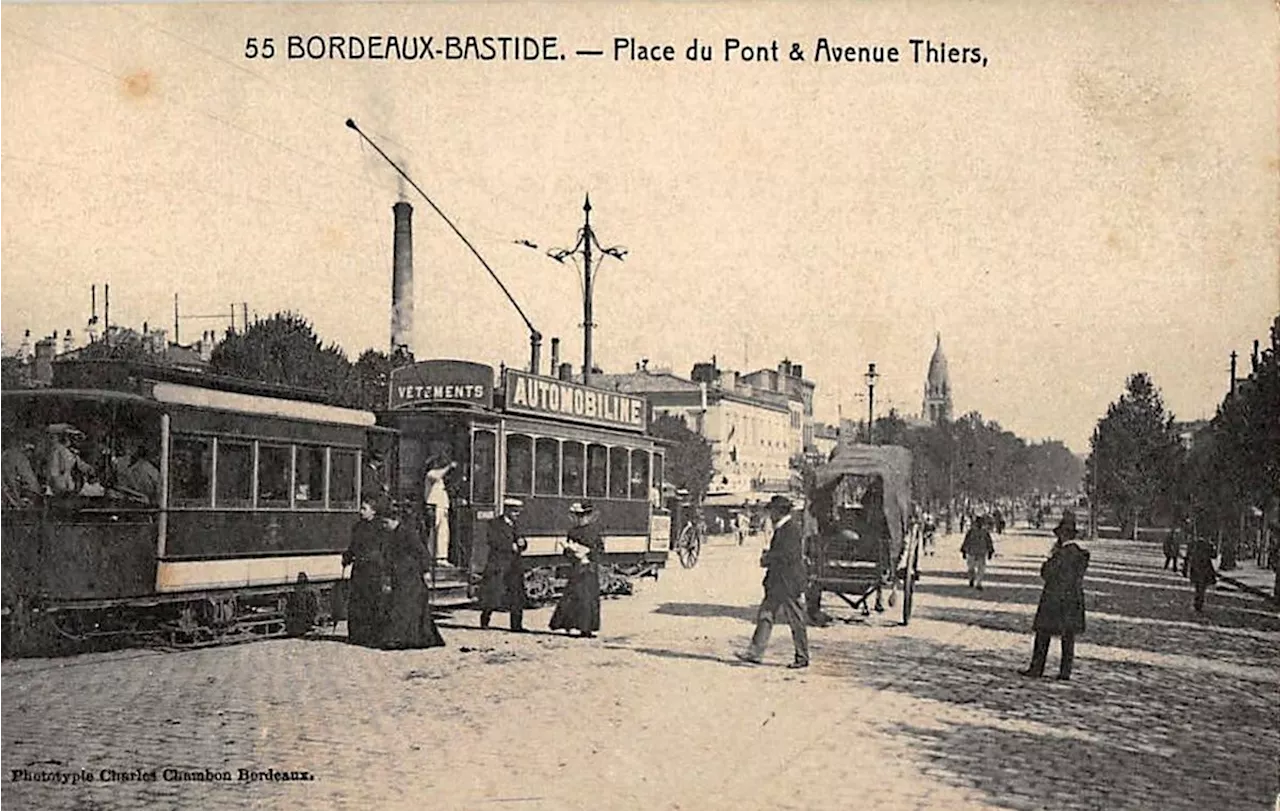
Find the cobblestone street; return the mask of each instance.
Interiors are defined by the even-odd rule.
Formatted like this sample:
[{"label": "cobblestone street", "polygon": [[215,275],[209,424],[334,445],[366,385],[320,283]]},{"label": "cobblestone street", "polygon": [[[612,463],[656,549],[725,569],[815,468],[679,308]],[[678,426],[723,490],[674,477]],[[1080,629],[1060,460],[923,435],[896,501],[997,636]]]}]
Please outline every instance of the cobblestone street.
[{"label": "cobblestone street", "polygon": [[[603,636],[594,640],[477,630],[474,612],[459,612],[443,623],[447,649],[383,652],[348,646],[338,636],[171,653],[129,650],[50,660],[6,661],[3,666],[3,803],[9,809],[152,808],[262,808],[807,809],[856,805],[880,809],[1272,809],[1280,779],[1280,615],[1258,597],[1223,588],[1211,590],[1204,615],[1193,613],[1188,582],[1160,569],[1160,549],[1121,541],[1096,541],[1086,586],[1089,628],[1078,644],[1074,681],[1026,680],[1015,672],[1029,661],[1032,623],[1049,536],[1000,535],[984,592],[967,587],[957,535],[942,539],[936,554],[925,558],[912,623],[901,628],[895,610],[866,618],[824,603],[839,621],[810,631],[815,666],[799,672],[781,668],[791,657],[787,630],[777,630],[764,667],[739,666],[731,654],[745,645],[760,595],[759,537],[738,548],[716,538],[694,570],[668,569],[658,581],[641,581],[634,596],[605,602]],[[93,782],[57,784],[13,779],[17,770],[93,775]],[[165,780],[164,769],[232,773],[225,783]],[[311,780],[239,780],[240,770],[306,771]],[[156,773],[155,781],[106,781],[102,771]],[[525,618],[530,628],[546,628],[549,606]]]}]

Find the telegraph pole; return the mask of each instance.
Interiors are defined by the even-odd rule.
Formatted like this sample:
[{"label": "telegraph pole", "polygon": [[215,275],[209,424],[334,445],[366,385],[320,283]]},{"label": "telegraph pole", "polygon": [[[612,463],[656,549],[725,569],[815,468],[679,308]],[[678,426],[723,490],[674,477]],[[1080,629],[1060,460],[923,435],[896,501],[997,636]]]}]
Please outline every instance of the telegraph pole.
[{"label": "telegraph pole", "polygon": [[585,199],[584,208],[584,225],[580,232],[578,240],[573,248],[548,251],[548,255],[560,263],[581,251],[584,262],[582,278],[584,320],[583,325],[583,383],[588,385],[594,367],[592,342],[593,328],[593,305],[594,281],[592,262],[593,257],[592,250],[593,243],[601,255],[623,260],[628,250],[620,246],[606,248],[601,246],[591,226],[590,219],[591,206],[588,193]]}]

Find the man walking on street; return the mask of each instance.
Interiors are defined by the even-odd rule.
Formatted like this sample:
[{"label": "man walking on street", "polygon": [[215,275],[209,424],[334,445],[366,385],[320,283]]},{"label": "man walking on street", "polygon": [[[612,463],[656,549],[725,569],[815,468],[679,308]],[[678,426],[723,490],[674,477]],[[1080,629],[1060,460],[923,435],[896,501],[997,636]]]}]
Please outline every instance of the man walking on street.
[{"label": "man walking on street", "polygon": [[994,545],[983,516],[975,516],[972,526],[965,537],[960,550],[966,560],[969,574],[969,586],[978,590],[983,590],[983,580],[987,562],[994,554]]},{"label": "man walking on street", "polygon": [[1195,612],[1202,614],[1206,590],[1218,580],[1213,561],[1216,554],[1213,544],[1206,538],[1198,537],[1192,540],[1187,552],[1185,565],[1188,576],[1195,590],[1193,605]]},{"label": "man walking on street", "polygon": [[1058,680],[1065,681],[1070,679],[1074,657],[1075,636],[1085,630],[1085,618],[1083,580],[1091,555],[1075,542],[1077,531],[1074,513],[1065,510],[1061,520],[1053,532],[1057,538],[1050,556],[1040,569],[1044,585],[1033,622],[1034,638],[1032,662],[1027,669],[1019,671],[1021,675],[1034,678],[1042,676],[1045,668],[1051,637],[1057,635],[1061,637],[1061,656]]},{"label": "man walking on street", "polygon": [[523,612],[526,607],[524,552],[527,548],[527,541],[521,534],[516,524],[524,503],[516,498],[508,498],[503,501],[504,509],[503,515],[489,526],[489,549],[479,588],[478,600],[481,610],[479,623],[482,630],[489,627],[493,611],[510,612],[510,630],[520,633],[525,632],[523,625]]},{"label": "man walking on street", "polygon": [[764,598],[759,608],[756,628],[748,649],[735,655],[739,660],[755,664],[760,663],[771,634],[773,625],[779,619],[786,621],[790,628],[795,651],[794,661],[787,666],[793,670],[809,666],[809,657],[806,622],[804,614],[800,607],[800,597],[804,590],[807,578],[803,556],[801,527],[792,517],[793,503],[784,496],[776,495],[770,501],[767,509],[773,524],[773,533],[769,548],[762,556],[761,561],[767,570],[764,580]]}]

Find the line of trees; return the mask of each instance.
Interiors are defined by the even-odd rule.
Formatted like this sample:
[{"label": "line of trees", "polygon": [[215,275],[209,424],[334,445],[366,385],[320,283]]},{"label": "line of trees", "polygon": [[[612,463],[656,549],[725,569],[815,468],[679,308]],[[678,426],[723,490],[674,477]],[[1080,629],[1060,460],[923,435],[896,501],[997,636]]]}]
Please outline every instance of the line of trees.
[{"label": "line of trees", "polygon": [[1270,330],[1270,346],[1255,354],[1248,378],[1240,381],[1224,398],[1210,423],[1179,426],[1165,409],[1156,386],[1145,372],[1129,376],[1124,393],[1097,424],[1087,465],[1089,494],[1105,509],[1115,513],[1128,537],[1137,537],[1138,525],[1185,523],[1194,532],[1214,538],[1221,546],[1223,569],[1233,568],[1241,551],[1254,552],[1260,564],[1275,566],[1277,555],[1273,548],[1280,523],[1280,318],[1276,316]]}]

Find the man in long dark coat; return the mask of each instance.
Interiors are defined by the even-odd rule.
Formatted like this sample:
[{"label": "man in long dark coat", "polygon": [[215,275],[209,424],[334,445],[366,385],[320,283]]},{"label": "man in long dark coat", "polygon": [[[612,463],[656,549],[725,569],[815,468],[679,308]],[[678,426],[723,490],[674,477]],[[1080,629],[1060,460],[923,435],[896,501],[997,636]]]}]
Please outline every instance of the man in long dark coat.
[{"label": "man in long dark coat", "polygon": [[550,629],[570,631],[576,628],[582,637],[590,638],[601,628],[599,568],[604,556],[604,539],[597,524],[593,505],[588,501],[572,505],[570,509],[578,523],[568,531],[565,553],[571,560],[570,574],[563,594],[554,611],[550,621]]},{"label": "man in long dark coat", "polygon": [[767,568],[764,580],[764,598],[758,610],[757,625],[748,649],[735,655],[742,661],[757,664],[762,661],[775,621],[783,620],[789,625],[795,650],[794,660],[788,667],[794,669],[808,667],[809,655],[805,614],[800,606],[800,596],[805,590],[807,575],[803,553],[801,525],[792,518],[792,502],[783,495],[773,496],[767,507],[774,529],[769,548],[762,557],[762,564]]},{"label": "man in long dark coat", "polygon": [[1197,537],[1193,539],[1187,551],[1185,566],[1189,578],[1195,590],[1194,603],[1194,610],[1198,613],[1203,612],[1204,599],[1208,587],[1217,582],[1217,575],[1213,562],[1216,552],[1212,543],[1206,538]]},{"label": "man in long dark coat", "polygon": [[361,504],[359,519],[352,528],[350,545],[342,557],[343,566],[352,565],[348,588],[347,609],[348,639],[351,643],[368,646],[376,646],[382,629],[384,609],[382,540],[375,518],[375,507],[369,500]]},{"label": "man in long dark coat", "polygon": [[987,563],[994,554],[994,545],[984,517],[975,516],[971,527],[965,536],[960,551],[966,561],[969,577],[969,587],[982,591]]},{"label": "man in long dark coat", "polygon": [[434,622],[431,612],[428,589],[423,576],[429,569],[429,555],[425,544],[411,522],[402,520],[400,514],[394,508],[383,519],[379,529],[386,568],[390,575],[390,590],[385,624],[381,637],[381,647],[388,649],[425,648],[441,646],[445,643]]},{"label": "man in long dark coat", "polygon": [[1051,637],[1057,635],[1061,637],[1061,658],[1058,679],[1064,681],[1070,678],[1074,656],[1075,635],[1085,630],[1083,580],[1091,555],[1075,542],[1077,531],[1073,512],[1066,511],[1054,532],[1057,538],[1049,559],[1042,564],[1041,575],[1045,582],[1033,623],[1035,637],[1031,666],[1019,672],[1024,676],[1039,677],[1043,675]]},{"label": "man in long dark coat", "polygon": [[528,544],[515,525],[524,503],[517,499],[509,498],[504,501],[504,511],[501,517],[489,526],[488,555],[479,588],[480,627],[488,629],[493,611],[509,611],[511,631],[524,632],[523,611],[526,606],[526,597],[524,581],[525,571],[523,553]]}]

